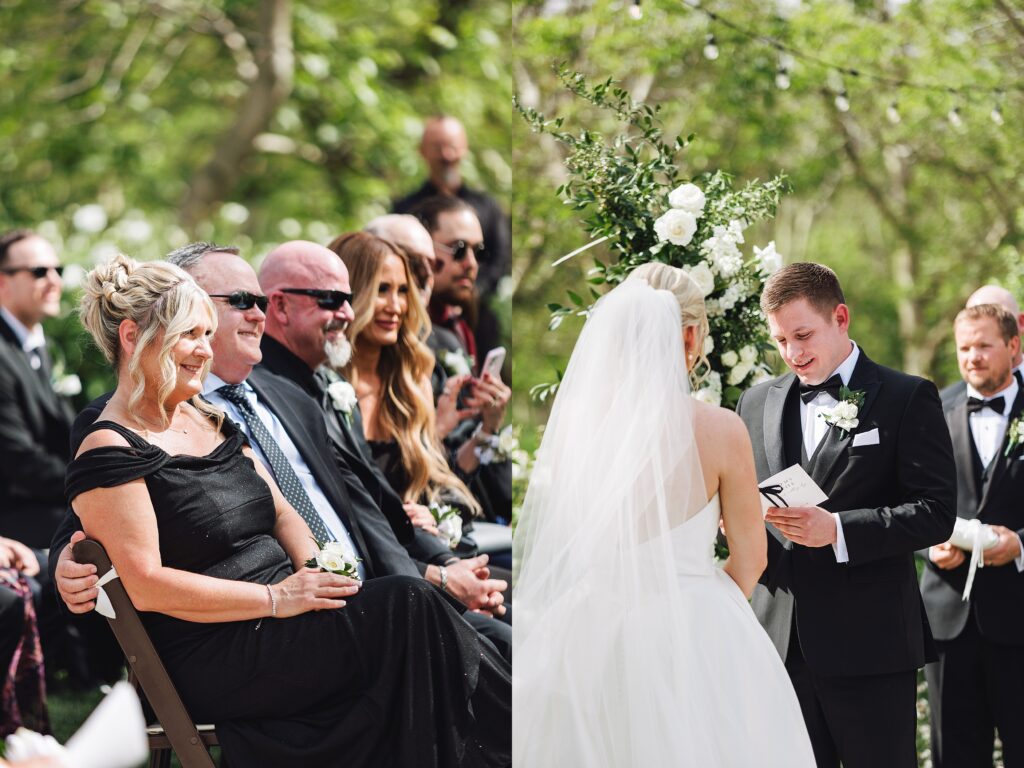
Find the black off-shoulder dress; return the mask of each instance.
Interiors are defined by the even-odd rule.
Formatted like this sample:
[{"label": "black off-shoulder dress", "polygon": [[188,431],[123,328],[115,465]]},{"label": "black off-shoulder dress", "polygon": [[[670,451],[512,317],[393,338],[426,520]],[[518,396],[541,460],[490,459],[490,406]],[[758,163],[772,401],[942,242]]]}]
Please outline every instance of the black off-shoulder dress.
[{"label": "black off-shoulder dress", "polygon": [[[142,613],[144,624],[191,714],[198,720],[216,723],[223,752],[231,766],[293,767],[303,765],[358,767],[503,766],[511,763],[511,688],[509,666],[478,638],[438,591],[425,581],[401,576],[369,579],[343,609],[311,612],[291,618],[242,621],[214,623],[188,622],[157,613]],[[287,555],[272,535],[275,513],[270,489],[241,450],[246,439],[225,419],[224,440],[207,456],[171,455],[110,420],[97,422],[90,430],[111,429],[124,437],[131,447],[104,447],[83,453],[68,466],[66,491],[69,502],[85,491],[144,479],[156,514],[162,565],[215,577],[263,584],[278,583],[294,571]]]}]

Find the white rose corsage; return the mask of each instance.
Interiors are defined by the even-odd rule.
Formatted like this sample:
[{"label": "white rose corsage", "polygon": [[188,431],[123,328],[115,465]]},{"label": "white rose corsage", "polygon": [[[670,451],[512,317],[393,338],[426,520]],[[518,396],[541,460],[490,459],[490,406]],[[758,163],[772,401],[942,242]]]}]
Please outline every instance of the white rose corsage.
[{"label": "white rose corsage", "polygon": [[324,543],[314,539],[318,549],[317,554],[305,562],[305,566],[311,568],[318,568],[322,571],[345,576],[359,580],[358,565],[359,559],[347,553],[339,542],[335,541]]},{"label": "white rose corsage", "polygon": [[349,382],[342,380],[337,380],[328,385],[327,390],[332,402],[333,407],[344,415],[347,422],[351,424],[352,413],[357,404],[358,400],[354,388]]},{"label": "white rose corsage", "polygon": [[859,412],[865,400],[865,392],[861,390],[851,390],[844,385],[840,390],[840,402],[824,415],[825,421],[831,426],[837,427],[840,431],[840,436],[845,437],[859,425]]},{"label": "white rose corsage", "polygon": [[488,465],[494,463],[499,463],[511,460],[514,454],[519,448],[519,442],[514,434],[512,425],[508,425],[495,434],[491,435],[482,433],[482,424],[473,432],[473,438],[477,443],[474,452],[481,465]]},{"label": "white rose corsage", "polygon": [[1007,446],[1004,452],[1004,457],[1009,457],[1012,452],[1018,447],[1024,443],[1024,417],[1018,417],[1011,422],[1007,429]]},{"label": "white rose corsage", "polygon": [[436,502],[431,502],[428,508],[435,521],[439,536],[448,542],[449,548],[455,549],[461,540],[463,523],[461,515],[458,510],[450,505]]}]

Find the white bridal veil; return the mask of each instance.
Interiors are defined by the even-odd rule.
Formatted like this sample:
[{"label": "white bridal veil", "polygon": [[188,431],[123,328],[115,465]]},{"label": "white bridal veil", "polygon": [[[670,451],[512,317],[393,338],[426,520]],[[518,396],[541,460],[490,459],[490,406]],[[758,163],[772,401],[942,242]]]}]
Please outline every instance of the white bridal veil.
[{"label": "white bridal veil", "polygon": [[[671,533],[705,507],[707,501],[695,439],[678,303],[670,291],[653,289],[644,279],[629,279],[600,300],[583,328],[561,385],[541,445],[514,540],[516,558],[513,696],[514,761],[516,766],[652,766],[663,759],[679,722],[700,722],[699,702],[686,697],[686,677],[701,660],[690,653],[699,634],[691,634],[693,617],[681,593]],[[695,753],[693,743],[680,746],[679,758]]]}]

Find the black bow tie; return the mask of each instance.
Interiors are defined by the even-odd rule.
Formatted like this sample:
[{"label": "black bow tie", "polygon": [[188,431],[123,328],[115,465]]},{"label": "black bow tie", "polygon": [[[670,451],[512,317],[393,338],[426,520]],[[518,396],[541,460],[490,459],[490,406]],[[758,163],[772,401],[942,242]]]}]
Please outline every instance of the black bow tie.
[{"label": "black bow tie", "polygon": [[985,408],[990,408],[1001,416],[1004,412],[1005,408],[1005,399],[1002,395],[1001,396],[986,400],[973,397],[968,397],[967,409],[968,413],[971,413],[983,410]]},{"label": "black bow tie", "polygon": [[843,384],[840,374],[836,374],[820,384],[810,385],[802,383],[799,386],[800,396],[804,403],[809,403],[816,398],[820,392],[825,392],[832,396],[835,400],[840,400],[840,391]]}]

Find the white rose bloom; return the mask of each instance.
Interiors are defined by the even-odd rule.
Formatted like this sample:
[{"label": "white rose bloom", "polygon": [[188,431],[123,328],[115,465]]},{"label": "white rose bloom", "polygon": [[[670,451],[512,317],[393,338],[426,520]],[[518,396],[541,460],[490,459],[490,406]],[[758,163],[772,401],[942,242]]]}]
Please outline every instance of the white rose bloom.
[{"label": "white rose bloom", "polygon": [[751,386],[768,381],[774,378],[771,372],[763,367],[756,369],[754,377],[751,382]]},{"label": "white rose bloom", "polygon": [[669,194],[669,203],[672,208],[683,210],[699,218],[703,212],[706,200],[704,193],[700,188],[691,183],[680,185]]},{"label": "white rose bloom", "polygon": [[712,293],[715,287],[714,283],[715,277],[706,261],[702,261],[686,270],[693,281],[694,280],[701,291],[703,296],[706,297]]},{"label": "white rose bloom", "polygon": [[783,259],[781,255],[776,252],[775,247],[775,242],[771,241],[763,250],[754,245],[754,254],[760,270],[764,273],[770,275],[775,273],[781,268]]},{"label": "white rose bloom", "polygon": [[729,350],[722,354],[721,359],[722,364],[729,368],[736,366],[740,359],[738,354],[734,350]]},{"label": "white rose bloom", "polygon": [[346,553],[339,542],[334,541],[326,543],[317,555],[316,560],[318,566],[323,569],[330,572],[339,572],[348,569],[353,573],[356,573],[357,563],[351,556]]},{"label": "white rose bloom", "polygon": [[705,387],[692,393],[692,396],[699,401],[713,405],[718,407],[721,403],[721,394],[708,387]]},{"label": "white rose bloom", "polygon": [[855,420],[858,414],[858,407],[853,402],[845,401],[840,403],[833,409],[833,413],[837,419],[844,420]]},{"label": "white rose bloom", "polygon": [[461,540],[463,523],[462,518],[458,515],[452,515],[444,519],[437,525],[438,531],[438,535],[443,539],[447,540],[449,548],[453,549],[458,545]]},{"label": "white rose bloom", "polygon": [[82,391],[82,387],[80,379],[75,373],[58,378],[53,384],[54,391],[59,395],[69,397],[77,395]]},{"label": "white rose bloom", "polygon": [[440,353],[442,365],[448,372],[452,376],[466,375],[471,373],[470,367],[464,355],[458,352],[450,350],[442,350]]},{"label": "white rose bloom", "polygon": [[752,365],[740,361],[730,372],[727,381],[729,385],[739,385],[745,379],[752,369]]},{"label": "white rose bloom", "polygon": [[346,381],[335,381],[329,385],[327,389],[332,401],[334,407],[338,410],[346,414],[351,413],[357,402],[357,397],[354,389],[350,383]]},{"label": "white rose bloom", "polygon": [[744,362],[751,363],[755,362],[757,358],[757,349],[752,345],[746,345],[741,348],[739,353],[740,357]]},{"label": "white rose bloom", "polygon": [[713,337],[709,334],[704,338],[703,345],[703,354],[706,356],[710,354],[714,349],[715,345]]},{"label": "white rose bloom", "polygon": [[722,390],[722,376],[720,372],[716,371],[712,371],[705,376],[704,383],[705,387],[709,388],[720,394]]},{"label": "white rose bloom", "polygon": [[857,427],[859,423],[859,419],[853,418],[855,419],[840,419],[835,422],[835,425],[839,428],[846,431],[851,431]]},{"label": "white rose bloom", "polygon": [[691,242],[696,231],[697,223],[694,215],[684,210],[674,208],[667,211],[655,221],[654,227],[659,240],[667,241],[680,246],[685,246]]}]

